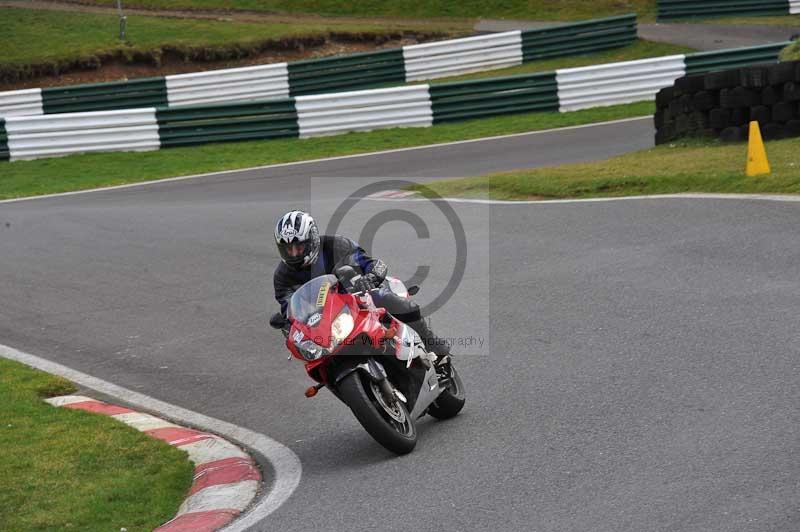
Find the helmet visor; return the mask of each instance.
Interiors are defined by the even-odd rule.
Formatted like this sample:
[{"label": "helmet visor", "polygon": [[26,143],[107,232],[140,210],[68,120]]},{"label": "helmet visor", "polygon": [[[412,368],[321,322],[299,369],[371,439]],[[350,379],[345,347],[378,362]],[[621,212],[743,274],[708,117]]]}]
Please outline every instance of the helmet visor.
[{"label": "helmet visor", "polygon": [[305,250],[306,247],[304,243],[291,243],[286,246],[286,252],[289,257],[295,258],[304,256]]},{"label": "helmet visor", "polygon": [[282,242],[278,242],[278,248],[282,259],[289,265],[295,267],[303,266],[307,263],[313,262],[320,244],[318,233],[314,230],[312,233],[312,238],[302,242],[298,242],[295,238],[291,243]]}]

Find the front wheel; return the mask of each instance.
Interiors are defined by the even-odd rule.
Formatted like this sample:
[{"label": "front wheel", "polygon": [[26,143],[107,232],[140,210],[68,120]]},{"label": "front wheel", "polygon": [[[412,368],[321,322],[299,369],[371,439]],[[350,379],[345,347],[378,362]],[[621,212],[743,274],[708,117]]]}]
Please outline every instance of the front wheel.
[{"label": "front wheel", "polygon": [[442,420],[454,417],[461,411],[465,403],[465,399],[464,386],[456,369],[451,366],[450,369],[451,376],[448,387],[439,396],[429,408],[428,413],[435,418]]},{"label": "front wheel", "polygon": [[412,451],[416,444],[417,436],[416,427],[405,406],[400,400],[396,399],[390,403],[385,400],[377,385],[359,371],[354,371],[345,377],[339,384],[339,392],[344,402],[352,411],[359,422],[372,437],[387,449],[397,454],[406,454]]}]

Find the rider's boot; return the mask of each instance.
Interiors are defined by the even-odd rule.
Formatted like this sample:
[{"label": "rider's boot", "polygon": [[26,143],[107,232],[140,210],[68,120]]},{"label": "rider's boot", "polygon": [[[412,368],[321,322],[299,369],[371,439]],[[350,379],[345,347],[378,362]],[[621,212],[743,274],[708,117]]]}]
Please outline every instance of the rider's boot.
[{"label": "rider's boot", "polygon": [[437,355],[436,366],[450,362],[451,353],[448,343],[445,339],[437,337],[427,324],[424,319],[414,321],[410,321],[406,323],[419,334],[428,351],[432,352]]}]

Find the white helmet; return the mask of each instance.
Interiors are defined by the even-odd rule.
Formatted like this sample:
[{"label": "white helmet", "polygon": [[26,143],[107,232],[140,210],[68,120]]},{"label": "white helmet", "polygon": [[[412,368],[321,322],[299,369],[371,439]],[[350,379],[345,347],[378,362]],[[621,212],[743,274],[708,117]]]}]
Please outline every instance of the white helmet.
[{"label": "white helmet", "polygon": [[315,221],[310,215],[302,211],[295,210],[287,213],[278,220],[275,229],[275,240],[282,259],[287,265],[295,269],[305,268],[315,263],[319,255],[320,247],[320,235]]}]

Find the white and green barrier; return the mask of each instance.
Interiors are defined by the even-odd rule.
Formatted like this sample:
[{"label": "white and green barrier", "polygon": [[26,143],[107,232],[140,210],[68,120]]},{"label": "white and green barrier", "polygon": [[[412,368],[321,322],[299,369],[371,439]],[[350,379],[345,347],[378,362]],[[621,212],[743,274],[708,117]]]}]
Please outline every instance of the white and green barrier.
[{"label": "white and green barrier", "polygon": [[670,85],[678,78],[685,74],[685,55],[675,55],[620,63],[556,70],[556,79],[558,86],[559,108],[560,112],[566,112],[595,107],[629,103],[654,99],[656,93],[662,88]]},{"label": "white and green barrier", "polygon": [[148,150],[220,142],[291,137],[309,137],[399,127],[427,127],[439,123],[525,112],[565,112],[594,107],[653,100],[657,92],[685,75],[723,70],[739,66],[776,63],[778,53],[787,43],[758,47],[663,57],[530,74],[466,81],[309,95],[233,103],[207,103],[177,106],[164,105],[139,109],[32,116],[11,116],[0,122],[0,158],[27,159],[94,151]]},{"label": "white and green barrier", "polygon": [[0,118],[9,116],[32,115],[39,115],[43,114],[43,110],[41,92],[40,88],[12,91],[0,92]]},{"label": "white and green barrier", "polygon": [[677,55],[601,65],[556,70],[560,111],[565,112],[594,107],[652,100],[660,89],[672,85],[676,79],[684,75],[709,72],[750,65],[778,63],[778,53],[790,43],[785,42],[774,44],[684,55]]},{"label": "white and green barrier", "polygon": [[295,99],[299,129],[299,136],[303,138],[393,127],[427,127],[432,125],[433,116],[428,85],[414,85],[414,86],[318,95],[300,96]]},{"label": "white and green barrier", "polygon": [[434,123],[439,123],[525,112],[536,112],[557,111],[559,107],[556,77],[554,72],[494,78],[473,81],[444,83],[431,85],[429,89],[432,105]]},{"label": "white and green barrier", "polygon": [[800,14],[800,0],[658,0],[658,20],[669,20],[685,18],[702,17],[754,15],[759,16]]},{"label": "white and green barrier", "polygon": [[165,76],[168,106],[190,105],[203,103],[234,102],[284,98],[289,96],[289,77],[287,63],[281,63],[239,68]]},{"label": "white and green barrier", "polygon": [[159,128],[154,107],[129,110],[118,110],[82,113],[71,113],[55,115],[9,117],[5,119],[5,129],[10,160],[29,159],[67,155],[75,153],[118,151],[141,151],[159,149]]},{"label": "white and green barrier", "polygon": [[516,31],[423,44],[351,55],[143,79],[119,82],[91,84],[0,93],[0,117],[9,116],[80,112],[168,105],[173,106],[206,103],[239,102],[396,86],[407,82],[438,78],[472,72],[502,68],[549,57],[565,56],[623,46],[634,42],[637,37],[636,15],[628,15],[562,25],[541,30]]},{"label": "white and green barrier", "polygon": [[5,127],[5,119],[0,118],[0,161],[9,160],[10,156],[10,152],[8,146],[8,136]]},{"label": "white and green barrier", "polygon": [[210,143],[290,137],[297,137],[299,130],[297,113],[294,98],[259,102],[249,102],[214,105],[197,105],[181,107],[163,107],[156,110],[159,140],[162,148],[198,145]]},{"label": "white and green barrier", "polygon": [[405,81],[426,80],[449,76],[509,67],[522,64],[523,60],[521,31],[512,31],[475,37],[407,46],[402,49]]}]

